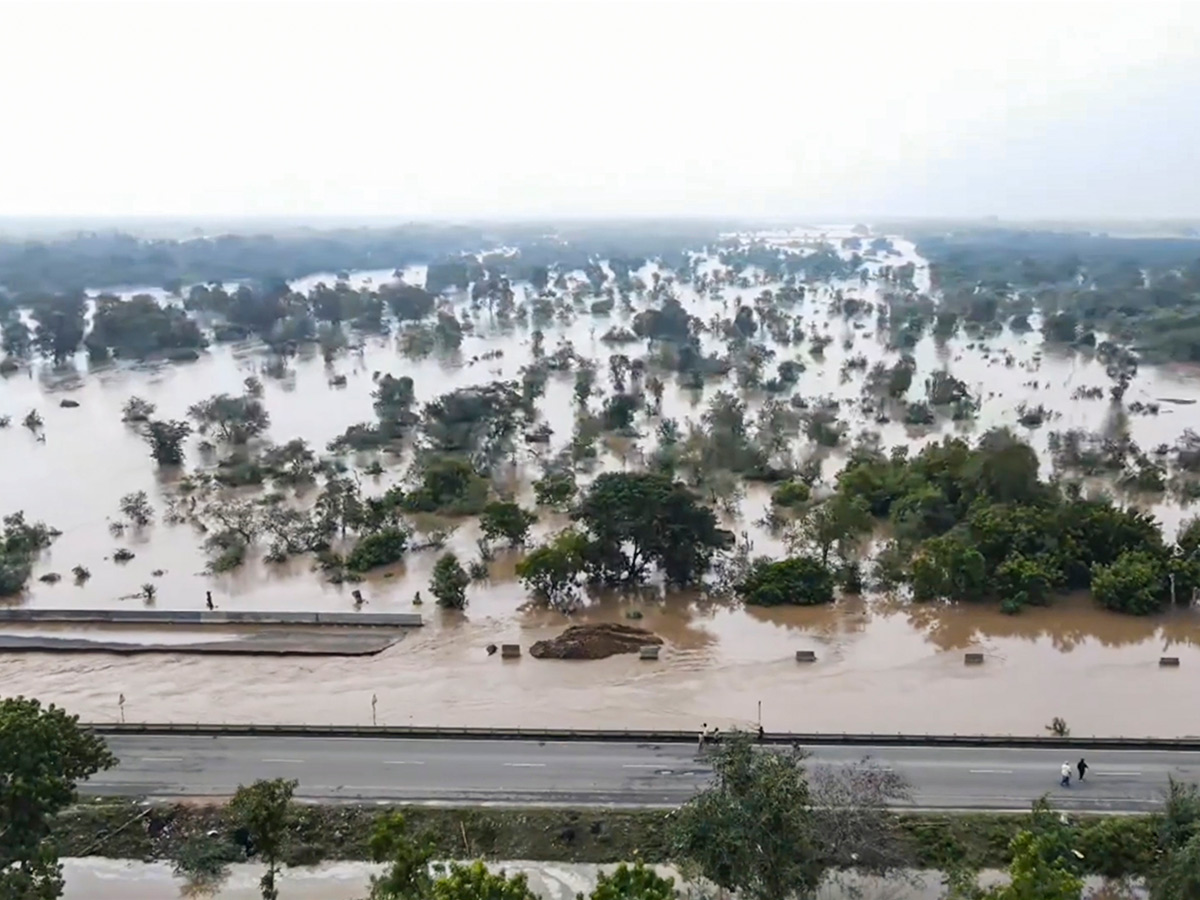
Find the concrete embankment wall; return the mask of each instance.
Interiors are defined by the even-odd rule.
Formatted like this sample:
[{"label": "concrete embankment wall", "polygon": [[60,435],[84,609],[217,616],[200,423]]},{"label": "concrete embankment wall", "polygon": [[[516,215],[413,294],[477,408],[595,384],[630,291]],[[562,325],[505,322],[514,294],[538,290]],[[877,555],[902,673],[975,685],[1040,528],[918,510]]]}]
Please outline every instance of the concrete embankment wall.
[{"label": "concrete embankment wall", "polygon": [[52,624],[186,626],[241,625],[395,627],[419,627],[423,624],[421,615],[414,613],[360,613],[316,612],[145,610],[38,609],[0,609],[0,624]]},{"label": "concrete embankment wall", "polygon": [[[191,735],[211,736],[244,735],[288,737],[339,737],[459,740],[503,740],[569,742],[696,743],[697,732],[629,730],[597,730],[466,728],[426,726],[357,726],[155,723],[102,723],[87,726],[102,734]],[[808,746],[894,746],[985,747],[1102,750],[1200,750],[1200,737],[1159,738],[1139,737],[1071,737],[1004,735],[860,734],[818,733],[768,733],[761,737],[763,743]]]}]

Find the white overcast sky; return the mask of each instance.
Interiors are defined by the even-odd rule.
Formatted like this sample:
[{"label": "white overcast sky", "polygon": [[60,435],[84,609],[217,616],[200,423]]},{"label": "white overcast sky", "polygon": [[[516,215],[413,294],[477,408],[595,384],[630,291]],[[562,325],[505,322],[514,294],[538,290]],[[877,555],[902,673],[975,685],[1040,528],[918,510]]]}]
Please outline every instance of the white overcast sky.
[{"label": "white overcast sky", "polygon": [[1196,216],[1200,210],[1200,2],[979,2],[604,2],[244,2],[168,0],[136,3],[0,0],[0,215],[283,215],[464,216],[717,214],[798,217],[819,215]]}]

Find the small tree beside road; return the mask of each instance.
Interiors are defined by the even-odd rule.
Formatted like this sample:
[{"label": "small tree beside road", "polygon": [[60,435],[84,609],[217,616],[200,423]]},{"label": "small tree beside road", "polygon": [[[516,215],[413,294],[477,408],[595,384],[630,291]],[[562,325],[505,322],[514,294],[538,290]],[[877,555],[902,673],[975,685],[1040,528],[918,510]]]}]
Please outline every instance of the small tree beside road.
[{"label": "small tree beside road", "polygon": [[299,783],[295,780],[274,779],[257,781],[248,786],[239,786],[230,804],[230,809],[234,822],[245,831],[249,844],[248,854],[259,858],[266,865],[266,871],[260,881],[260,889],[263,900],[278,900],[277,878],[282,866],[281,859],[286,839],[294,792]]},{"label": "small tree beside road", "polygon": [[76,801],[77,783],[118,763],[102,739],[80,726],[76,717],[53,705],[42,707],[38,700],[18,697],[0,700],[0,897],[18,900],[55,900],[64,890],[62,871],[51,827],[54,817]]}]

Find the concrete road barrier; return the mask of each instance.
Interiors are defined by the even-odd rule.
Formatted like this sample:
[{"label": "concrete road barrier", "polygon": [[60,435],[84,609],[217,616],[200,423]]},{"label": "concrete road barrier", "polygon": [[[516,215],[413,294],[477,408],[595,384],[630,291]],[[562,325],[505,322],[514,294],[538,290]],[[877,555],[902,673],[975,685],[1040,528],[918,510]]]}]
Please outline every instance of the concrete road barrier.
[{"label": "concrete road barrier", "polygon": [[[638,730],[574,730],[570,729],[413,726],[358,726],[189,723],[97,723],[84,726],[103,736],[124,734],[221,736],[234,734],[290,737],[427,739],[444,740],[510,740],[556,742],[696,743],[696,731]],[[764,743],[806,746],[982,747],[1105,750],[1163,750],[1200,751],[1200,735],[1173,738],[1030,735],[826,733],[767,733],[761,738]]]},{"label": "concrete road barrier", "polygon": [[405,628],[423,626],[422,616],[417,613],[380,613],[199,610],[136,610],[44,609],[16,608],[0,610],[0,624],[79,624],[102,625],[225,626],[231,625],[377,627]]}]

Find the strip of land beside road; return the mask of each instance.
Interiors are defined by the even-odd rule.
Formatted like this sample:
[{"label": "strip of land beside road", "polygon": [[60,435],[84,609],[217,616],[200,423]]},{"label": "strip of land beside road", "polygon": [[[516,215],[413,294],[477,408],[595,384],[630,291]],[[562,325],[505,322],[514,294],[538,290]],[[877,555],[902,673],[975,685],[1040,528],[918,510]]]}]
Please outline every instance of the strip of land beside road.
[{"label": "strip of land beside road", "polygon": [[[231,796],[239,785],[265,778],[296,778],[298,798],[321,802],[380,802],[403,803],[656,807],[681,805],[709,782],[712,770],[696,743],[674,743],[346,737],[118,735],[106,737],[120,764],[83,785],[85,794],[162,798]],[[1028,810],[1032,802],[1047,792],[1057,808],[1082,812],[1143,813],[1159,807],[1169,778],[1200,781],[1200,752],[1095,748],[957,747],[826,745],[808,747],[810,766],[845,765],[867,757],[907,778],[912,787],[912,806],[919,809]],[[1061,788],[1058,775],[1064,760],[1073,766],[1081,756],[1089,762],[1086,780]]]}]

